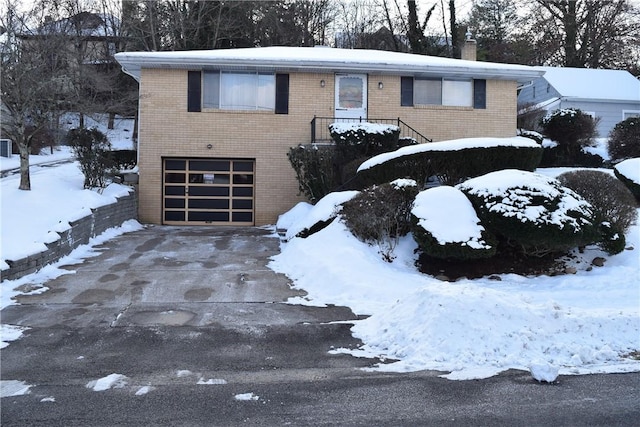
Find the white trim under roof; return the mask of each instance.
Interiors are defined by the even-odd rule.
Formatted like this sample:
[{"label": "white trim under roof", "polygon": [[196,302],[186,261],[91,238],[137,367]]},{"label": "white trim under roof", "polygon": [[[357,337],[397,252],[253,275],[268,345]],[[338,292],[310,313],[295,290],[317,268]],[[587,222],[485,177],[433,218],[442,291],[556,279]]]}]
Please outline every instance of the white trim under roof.
[{"label": "white trim under roof", "polygon": [[151,52],[122,52],[115,55],[116,60],[122,65],[122,70],[139,81],[142,68],[204,69],[210,68],[230,70],[261,70],[273,72],[363,72],[393,75],[436,76],[447,76],[467,78],[479,78],[516,81],[520,84],[526,83],[543,75],[544,71],[528,66],[463,60],[385,51],[329,48],[291,47],[265,47],[261,48],[225,49],[189,51]]}]

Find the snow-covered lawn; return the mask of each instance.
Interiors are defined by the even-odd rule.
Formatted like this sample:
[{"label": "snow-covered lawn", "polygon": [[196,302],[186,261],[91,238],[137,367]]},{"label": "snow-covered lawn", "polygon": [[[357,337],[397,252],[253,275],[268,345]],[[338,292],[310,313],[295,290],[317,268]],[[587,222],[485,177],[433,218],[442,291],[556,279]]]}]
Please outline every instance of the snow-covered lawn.
[{"label": "snow-covered lawn", "polygon": [[[414,264],[416,244],[410,236],[403,238],[395,251],[396,257],[392,263],[383,261],[377,249],[355,239],[341,221],[334,221],[329,227],[305,239],[293,238],[282,245],[281,253],[273,258],[269,267],[289,276],[296,287],[308,292],[308,296],[288,301],[293,304],[319,305],[332,304],[349,306],[355,313],[370,316],[352,326],[353,334],[365,343],[358,350],[336,349],[359,356],[380,356],[389,360],[374,369],[388,371],[441,370],[450,379],[483,378],[512,368],[532,371],[539,380],[552,381],[556,374],[577,374],[640,371],[640,361],[627,357],[640,349],[640,226],[633,226],[627,236],[629,249],[610,257],[596,248],[589,248],[574,261],[578,271],[574,275],[530,277],[504,273],[498,281],[485,278],[448,283],[418,272]],[[115,194],[126,189],[123,185],[110,187],[101,194],[82,189],[83,178],[76,162],[59,166],[34,170],[31,192],[18,192],[16,176],[0,179],[2,210],[2,258],[35,252],[63,226],[91,207],[112,201]],[[10,298],[18,293],[15,289],[26,282],[46,285],[46,281],[64,273],[58,266],[76,262],[92,254],[91,245],[142,227],[133,221],[105,233],[59,262],[23,279],[2,282],[2,307],[16,302]],[[299,207],[281,221],[292,227],[305,218],[307,210]],[[20,330],[4,326],[0,330],[3,342],[19,338]],[[605,266],[588,268],[595,257],[606,257]],[[113,377],[103,382],[109,387],[122,383],[123,377]],[[236,399],[255,400],[257,396],[247,393]],[[90,388],[103,388],[98,379]],[[213,380],[203,378],[204,383],[217,383]],[[560,171],[545,171],[552,176]],[[21,390],[29,386],[16,384]],[[0,168],[6,169],[3,158]]]}]

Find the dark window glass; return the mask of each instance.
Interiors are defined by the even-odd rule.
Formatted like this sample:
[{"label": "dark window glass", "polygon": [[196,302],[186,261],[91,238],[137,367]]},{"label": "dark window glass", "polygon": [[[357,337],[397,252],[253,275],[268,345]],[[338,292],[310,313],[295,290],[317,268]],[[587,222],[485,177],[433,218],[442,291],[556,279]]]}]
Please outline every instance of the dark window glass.
[{"label": "dark window glass", "polygon": [[192,171],[230,171],[230,161],[222,161],[200,160],[191,160],[189,163],[189,169]]},{"label": "dark window glass", "polygon": [[168,170],[179,170],[184,171],[186,168],[186,161],[184,160],[166,160],[165,163],[165,169]]},{"label": "dark window glass", "polygon": [[251,187],[234,187],[233,190],[233,196],[236,197],[252,197],[253,195],[253,188]]},{"label": "dark window glass", "polygon": [[229,199],[189,199],[189,209],[229,209]]},{"label": "dark window glass", "polygon": [[201,112],[201,88],[202,84],[201,79],[201,71],[188,71],[188,85],[187,89],[188,93],[187,102],[187,112]]},{"label": "dark window glass", "polygon": [[413,101],[413,77],[401,77],[401,106],[413,106],[414,102]]},{"label": "dark window glass", "polygon": [[165,208],[185,208],[185,199],[181,198],[165,198]]},{"label": "dark window glass", "polygon": [[253,216],[252,212],[233,212],[232,217],[234,222],[247,222],[252,223],[253,221]]},{"label": "dark window glass", "polygon": [[253,172],[253,161],[235,161],[233,167],[233,171],[238,171]]},{"label": "dark window glass", "polygon": [[183,211],[165,211],[165,221],[185,221],[185,212]]},{"label": "dark window glass", "polygon": [[253,201],[249,199],[250,200],[244,199],[234,199],[232,205],[232,209],[250,210],[253,209]]},{"label": "dark window glass", "polygon": [[185,183],[185,177],[186,175],[184,173],[166,172],[165,173],[165,182],[168,183]]},{"label": "dark window glass", "polygon": [[233,183],[236,184],[253,184],[253,175],[251,174],[235,174],[233,177]]},{"label": "dark window glass", "polygon": [[190,212],[188,217],[189,221],[222,222],[229,222],[229,212],[203,212],[193,211],[195,212]]},{"label": "dark window glass", "polygon": [[224,196],[229,197],[229,187],[200,186],[189,186],[189,194],[192,196]]},{"label": "dark window glass", "polygon": [[181,196],[185,195],[185,187],[183,186],[165,186],[165,190],[164,194],[167,195],[177,195]]}]

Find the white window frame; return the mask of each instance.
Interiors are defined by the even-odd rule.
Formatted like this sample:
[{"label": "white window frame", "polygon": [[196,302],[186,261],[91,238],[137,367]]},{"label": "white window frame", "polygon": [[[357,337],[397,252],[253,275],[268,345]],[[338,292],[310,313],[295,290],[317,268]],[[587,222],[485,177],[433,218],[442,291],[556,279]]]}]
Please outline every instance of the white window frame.
[{"label": "white window frame", "polygon": [[622,119],[623,121],[631,117],[640,117],[640,110],[622,110]]},{"label": "white window frame", "polygon": [[[473,79],[433,78],[414,78],[413,91],[414,105],[434,105],[464,107],[468,107],[472,108],[474,104]],[[439,85],[440,94],[434,94],[422,93],[421,91],[430,87],[433,88]],[[419,82],[425,82],[423,85]]]},{"label": "white window frame", "polygon": [[204,70],[203,75],[202,101],[204,109],[213,109],[243,111],[275,111],[275,73],[243,72],[211,71]]}]

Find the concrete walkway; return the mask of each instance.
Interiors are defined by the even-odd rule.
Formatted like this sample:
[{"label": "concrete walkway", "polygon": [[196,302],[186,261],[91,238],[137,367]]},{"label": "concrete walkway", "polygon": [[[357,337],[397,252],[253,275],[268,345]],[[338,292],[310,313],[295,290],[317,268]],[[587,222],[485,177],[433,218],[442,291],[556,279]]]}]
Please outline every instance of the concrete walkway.
[{"label": "concrete walkway", "polygon": [[1,310],[2,323],[29,327],[24,336],[1,351],[1,377],[5,390],[20,384],[32,385],[28,394],[1,398],[1,426],[135,426],[338,425],[343,426],[408,425],[635,425],[640,417],[639,374],[562,377],[557,385],[538,385],[527,372],[513,371],[486,380],[458,382],[439,378],[437,371],[396,374],[361,370],[379,361],[330,353],[331,348],[352,347],[361,344],[349,334],[354,314],[346,307],[312,307],[286,304],[287,299],[304,293],[291,289],[288,279],[265,267],[270,257],[278,252],[280,242],[266,230],[253,228],[150,227],[106,242],[100,255],[68,268],[72,272],[47,283],[50,290],[40,295],[20,297],[19,304]]}]

